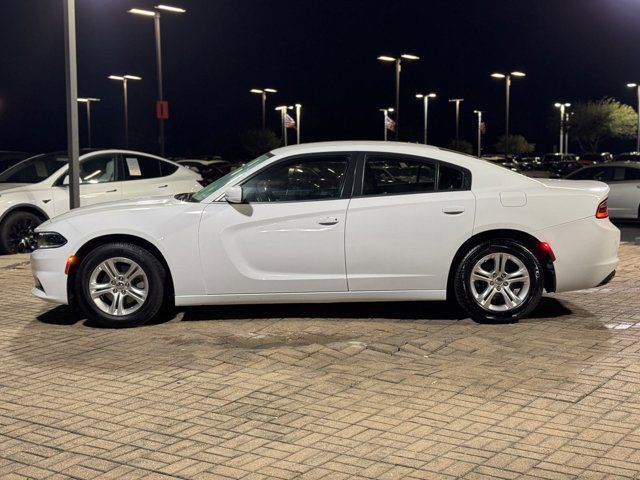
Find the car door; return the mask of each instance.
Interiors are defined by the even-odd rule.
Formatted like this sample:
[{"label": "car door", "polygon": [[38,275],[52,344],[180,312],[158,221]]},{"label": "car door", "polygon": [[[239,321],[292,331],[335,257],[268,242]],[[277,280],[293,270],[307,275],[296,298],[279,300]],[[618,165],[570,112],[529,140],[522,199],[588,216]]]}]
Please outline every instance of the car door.
[{"label": "car door", "polygon": [[[123,185],[123,198],[133,198],[140,197],[169,195],[174,193],[174,186],[170,180],[166,177],[171,173],[163,170],[162,166],[165,162],[153,157],[137,154],[124,153],[122,162],[124,174]],[[167,166],[173,166],[171,163]]]},{"label": "car door", "polygon": [[470,190],[471,176],[469,171],[456,166],[421,157],[374,153],[368,153],[360,160],[356,176],[355,193],[348,208],[345,244],[348,286],[350,291],[445,290],[449,267],[458,248],[472,234],[476,199]]},{"label": "car door", "polygon": [[[115,201],[122,199],[122,183],[118,165],[118,153],[106,153],[102,154],[91,155],[80,160],[79,182],[80,207]],[[69,205],[68,174],[65,174],[61,180],[52,187],[56,216],[68,210]]]},{"label": "car door", "polygon": [[344,250],[345,218],[352,186],[353,156],[347,153],[327,154],[313,154],[284,158],[266,166],[242,183],[244,201],[240,204],[231,204],[224,201],[213,202],[205,208],[201,221],[199,243],[207,294],[259,294],[282,293],[347,292]]}]

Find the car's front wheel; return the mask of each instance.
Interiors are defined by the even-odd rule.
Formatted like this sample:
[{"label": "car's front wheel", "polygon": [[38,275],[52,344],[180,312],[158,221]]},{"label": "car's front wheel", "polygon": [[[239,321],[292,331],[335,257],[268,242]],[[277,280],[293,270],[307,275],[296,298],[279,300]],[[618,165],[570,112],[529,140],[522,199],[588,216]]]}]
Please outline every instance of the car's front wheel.
[{"label": "car's front wheel", "polygon": [[78,304],[90,320],[107,327],[132,327],[141,325],[150,321],[158,314],[164,302],[166,273],[162,264],[153,254],[137,245],[126,243],[111,243],[97,247],[82,259],[75,277],[75,294]]},{"label": "car's front wheel", "polygon": [[521,243],[510,240],[497,240],[483,243],[470,250],[459,264],[455,275],[454,284],[456,297],[460,305],[474,320],[484,322],[506,322],[515,321],[529,314],[539,303],[542,295],[544,280],[541,264],[531,250]]},{"label": "car's front wheel", "polygon": [[34,229],[43,222],[42,218],[30,212],[24,211],[15,211],[8,214],[0,225],[0,253],[28,253],[34,250],[36,245]]}]

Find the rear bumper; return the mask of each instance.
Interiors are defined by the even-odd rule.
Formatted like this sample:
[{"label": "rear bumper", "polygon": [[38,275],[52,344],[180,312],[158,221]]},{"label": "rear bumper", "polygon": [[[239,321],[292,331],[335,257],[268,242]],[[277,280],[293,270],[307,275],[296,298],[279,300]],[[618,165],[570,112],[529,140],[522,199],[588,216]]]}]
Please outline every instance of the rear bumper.
[{"label": "rear bumper", "polygon": [[535,235],[542,241],[547,241],[552,247],[556,257],[554,264],[556,276],[556,292],[570,291],[596,287],[605,280],[610,281],[619,261],[618,254],[620,239],[620,231],[607,219],[598,219],[591,217],[548,228],[539,232]]}]

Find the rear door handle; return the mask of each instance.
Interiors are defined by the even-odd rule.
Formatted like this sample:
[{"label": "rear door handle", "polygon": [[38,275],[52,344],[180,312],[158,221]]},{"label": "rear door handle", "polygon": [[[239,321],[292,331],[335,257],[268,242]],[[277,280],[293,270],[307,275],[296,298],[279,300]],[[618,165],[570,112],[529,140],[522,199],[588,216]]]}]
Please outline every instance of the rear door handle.
[{"label": "rear door handle", "polygon": [[451,215],[457,215],[463,213],[465,210],[465,208],[460,206],[452,206],[448,207],[443,207],[442,211],[446,214]]},{"label": "rear door handle", "polygon": [[321,225],[334,225],[338,223],[339,219],[335,217],[325,217],[319,219],[318,222]]},{"label": "rear door handle", "polygon": [[156,188],[167,188],[168,186],[168,184],[164,184],[166,185],[161,185]]},{"label": "rear door handle", "polygon": [[113,193],[117,192],[117,189],[112,189],[114,190],[109,190],[105,192],[107,193]]}]

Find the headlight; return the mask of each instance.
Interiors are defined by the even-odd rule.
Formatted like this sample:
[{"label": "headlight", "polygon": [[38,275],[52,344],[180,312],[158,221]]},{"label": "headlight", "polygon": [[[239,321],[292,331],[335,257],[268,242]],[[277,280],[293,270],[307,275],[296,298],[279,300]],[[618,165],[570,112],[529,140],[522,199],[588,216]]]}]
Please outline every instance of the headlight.
[{"label": "headlight", "polygon": [[59,233],[53,232],[38,232],[36,235],[37,245],[37,249],[59,248],[67,243],[67,239]]}]

